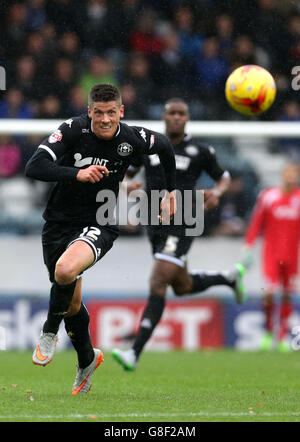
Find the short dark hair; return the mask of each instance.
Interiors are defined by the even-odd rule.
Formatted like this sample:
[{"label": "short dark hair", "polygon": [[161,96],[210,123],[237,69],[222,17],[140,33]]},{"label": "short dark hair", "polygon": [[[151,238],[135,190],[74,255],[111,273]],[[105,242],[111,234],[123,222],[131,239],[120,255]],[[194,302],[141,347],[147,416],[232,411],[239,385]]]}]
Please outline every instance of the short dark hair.
[{"label": "short dark hair", "polygon": [[166,101],[164,106],[165,110],[167,106],[175,103],[179,103],[184,104],[187,108],[188,110],[189,108],[189,106],[187,102],[183,99],[178,97],[173,97],[175,98],[171,98]]},{"label": "short dark hair", "polygon": [[93,86],[89,94],[88,100],[88,104],[91,108],[92,103],[96,102],[100,102],[119,101],[121,106],[122,103],[121,94],[118,88],[111,84],[98,84],[94,86]]}]

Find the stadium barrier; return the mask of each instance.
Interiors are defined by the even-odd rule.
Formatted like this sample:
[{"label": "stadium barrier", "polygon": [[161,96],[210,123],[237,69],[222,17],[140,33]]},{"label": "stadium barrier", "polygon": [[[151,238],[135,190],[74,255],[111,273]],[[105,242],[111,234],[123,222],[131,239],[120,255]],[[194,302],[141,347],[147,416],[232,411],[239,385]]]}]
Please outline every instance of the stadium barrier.
[{"label": "stadium barrier", "polygon": [[[300,123],[294,122],[270,122],[228,121],[191,121],[187,123],[186,130],[191,136],[212,137],[234,137],[238,136],[251,137],[267,137],[276,138],[280,137],[291,138],[299,138],[300,130]],[[13,135],[42,135],[49,134],[59,126],[65,120],[22,119],[0,119],[0,134],[3,133]],[[162,121],[126,120],[122,120],[127,124],[135,126],[142,126],[158,132],[164,132],[164,124]]]}]

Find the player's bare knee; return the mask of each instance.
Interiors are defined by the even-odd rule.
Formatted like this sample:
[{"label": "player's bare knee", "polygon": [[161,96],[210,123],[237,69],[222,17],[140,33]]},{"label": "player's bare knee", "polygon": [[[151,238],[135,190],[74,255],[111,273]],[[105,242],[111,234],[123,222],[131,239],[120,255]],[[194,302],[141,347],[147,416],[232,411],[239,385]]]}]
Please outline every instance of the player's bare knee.
[{"label": "player's bare knee", "polygon": [[77,273],[73,266],[67,264],[62,262],[57,262],[55,269],[55,273],[54,278],[55,276],[55,281],[60,285],[68,285],[72,283],[76,278],[77,277]]},{"label": "player's bare knee", "polygon": [[185,291],[180,287],[176,286],[172,286],[173,291],[176,296],[181,296],[185,294],[187,292]]},{"label": "player's bare knee", "polygon": [[153,276],[150,280],[150,293],[153,294],[160,296],[165,296],[168,284],[168,282],[162,279],[154,277]]},{"label": "player's bare knee", "polygon": [[188,294],[188,288],[183,286],[179,286],[174,284],[173,286],[172,284],[172,287],[173,291],[176,296],[182,296],[186,294],[187,292]]},{"label": "player's bare knee", "polygon": [[178,296],[182,296],[191,292],[192,288],[192,283],[191,281],[187,281],[184,283],[179,283],[181,284],[175,282],[172,284],[172,288],[175,295]]}]

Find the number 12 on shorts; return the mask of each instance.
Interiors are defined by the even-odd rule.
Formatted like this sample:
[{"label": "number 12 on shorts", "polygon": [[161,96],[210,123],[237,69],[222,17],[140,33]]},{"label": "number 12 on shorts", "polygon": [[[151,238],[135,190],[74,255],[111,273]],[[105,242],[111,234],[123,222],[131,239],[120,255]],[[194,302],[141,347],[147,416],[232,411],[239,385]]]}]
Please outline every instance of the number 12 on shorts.
[{"label": "number 12 on shorts", "polygon": [[89,226],[85,227],[84,227],[83,231],[80,235],[80,237],[88,236],[92,238],[97,241],[98,240],[98,236],[101,234],[101,230],[99,228],[91,226],[92,227]]}]

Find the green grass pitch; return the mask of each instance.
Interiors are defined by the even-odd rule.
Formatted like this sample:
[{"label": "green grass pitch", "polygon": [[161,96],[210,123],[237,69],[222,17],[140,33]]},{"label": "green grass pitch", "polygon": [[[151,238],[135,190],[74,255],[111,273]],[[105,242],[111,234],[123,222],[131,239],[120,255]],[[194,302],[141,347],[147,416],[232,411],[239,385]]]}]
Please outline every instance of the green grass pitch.
[{"label": "green grass pitch", "polygon": [[142,356],[138,368],[135,373],[126,372],[113,360],[109,351],[104,352],[104,363],[95,372],[91,391],[86,395],[71,396],[71,391],[76,369],[76,359],[74,351],[57,352],[52,362],[46,367],[38,367],[31,363],[31,352],[20,352],[0,351],[1,366],[0,379],[0,422],[16,421],[111,422],[217,422],[300,421],[300,353],[296,351],[286,354],[277,353],[239,352],[231,350],[188,352],[176,351],[163,353],[145,352]]}]

